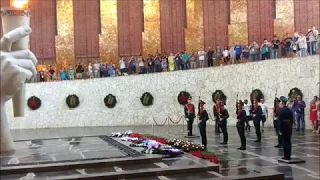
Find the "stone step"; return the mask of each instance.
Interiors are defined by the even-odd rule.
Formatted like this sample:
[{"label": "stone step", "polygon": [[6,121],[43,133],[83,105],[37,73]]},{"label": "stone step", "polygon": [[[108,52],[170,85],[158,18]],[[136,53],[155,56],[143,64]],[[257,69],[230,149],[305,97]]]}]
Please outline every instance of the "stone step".
[{"label": "stone step", "polygon": [[45,164],[23,165],[14,166],[0,167],[0,174],[2,175],[17,174],[21,174],[33,172],[33,173],[40,172],[49,172],[60,171],[71,170],[75,169],[104,168],[118,166],[123,166],[130,165],[134,164],[138,166],[142,164],[151,164],[156,163],[162,161],[163,156],[159,155],[153,155],[151,156],[146,156],[134,157],[114,159],[95,160],[81,161],[69,162],[59,163]]},{"label": "stone step", "polygon": [[132,178],[147,177],[163,176],[170,175],[175,175],[193,173],[199,173],[203,172],[204,173],[208,171],[216,171],[218,167],[215,165],[204,167],[205,166],[194,165],[196,166],[183,167],[185,168],[177,167],[161,168],[143,169],[139,170],[121,171],[115,172],[101,173],[86,175],[77,175],[63,176],[59,176],[53,177],[53,179],[58,180],[90,180],[103,179],[107,180],[124,179]]}]

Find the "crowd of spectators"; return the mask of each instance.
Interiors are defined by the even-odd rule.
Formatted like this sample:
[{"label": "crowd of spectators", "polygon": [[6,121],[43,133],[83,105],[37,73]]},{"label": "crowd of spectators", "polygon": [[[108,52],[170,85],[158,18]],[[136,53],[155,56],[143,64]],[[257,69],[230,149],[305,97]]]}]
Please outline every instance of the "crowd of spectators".
[{"label": "crowd of spectators", "polygon": [[219,45],[214,49],[210,47],[205,51],[202,47],[197,51],[193,50],[190,52],[166,53],[156,53],[153,55],[149,54],[147,58],[140,56],[122,57],[120,58],[118,67],[114,64],[110,62],[105,63],[97,61],[86,64],[79,63],[74,67],[70,64],[68,68],[62,67],[59,72],[55,72],[53,67],[49,65],[49,70],[43,69],[39,70],[37,81],[43,82],[46,81],[69,80],[88,78],[95,78],[121,76],[133,74],[141,74],[163,72],[179,70],[184,70],[207,67],[243,63],[253,61],[257,61],[269,59],[274,59],[299,56],[303,57],[319,53],[319,32],[314,26],[305,33],[307,34],[295,32],[292,37],[288,32],[280,41],[280,37],[274,36],[271,40],[265,39],[259,46],[258,42],[254,41],[249,45],[242,45],[238,42],[228,47],[221,48]]}]

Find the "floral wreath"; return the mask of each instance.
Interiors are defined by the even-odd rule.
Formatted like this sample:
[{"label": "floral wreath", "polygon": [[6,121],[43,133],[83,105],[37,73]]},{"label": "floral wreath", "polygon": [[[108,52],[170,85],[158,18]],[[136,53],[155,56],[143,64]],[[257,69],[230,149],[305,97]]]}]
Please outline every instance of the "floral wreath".
[{"label": "floral wreath", "polygon": [[41,104],[41,100],[39,98],[35,96],[31,96],[28,100],[27,103],[28,107],[32,110],[36,110],[40,108]]},{"label": "floral wreath", "polygon": [[74,94],[67,96],[66,101],[67,104],[69,108],[72,108],[70,109],[78,107],[80,103],[78,96]]},{"label": "floral wreath", "polygon": [[299,88],[295,87],[296,88],[292,88],[288,94],[288,97],[291,98],[296,98],[298,95],[302,97],[300,98],[303,98],[303,94]]},{"label": "floral wreath", "polygon": [[109,94],[104,98],[104,101],[105,105],[109,108],[111,108],[115,107],[115,106],[117,102],[116,97],[114,95],[110,94]]},{"label": "floral wreath", "polygon": [[177,98],[179,103],[179,104],[183,105],[187,104],[187,100],[190,96],[190,94],[189,93],[185,91],[181,91],[178,96]]},{"label": "floral wreath", "polygon": [[255,89],[251,92],[250,96],[250,100],[253,102],[254,100],[258,100],[256,101],[260,102],[260,99],[264,99],[264,96],[261,90],[259,89]]},{"label": "floral wreath", "polygon": [[148,92],[144,92],[146,93],[143,93],[140,99],[141,102],[143,106],[151,106],[153,103],[153,99],[154,99],[152,95]]},{"label": "floral wreath", "polygon": [[212,99],[215,104],[217,99],[222,99],[224,102],[225,105],[226,103],[227,98],[226,95],[220,90],[216,90],[212,95]]}]

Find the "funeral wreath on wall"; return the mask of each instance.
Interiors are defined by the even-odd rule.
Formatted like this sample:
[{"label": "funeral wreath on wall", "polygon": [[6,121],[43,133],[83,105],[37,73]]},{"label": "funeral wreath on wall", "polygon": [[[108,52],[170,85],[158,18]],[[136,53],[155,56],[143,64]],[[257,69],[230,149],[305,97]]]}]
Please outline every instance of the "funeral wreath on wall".
[{"label": "funeral wreath on wall", "polygon": [[114,108],[116,105],[117,101],[115,96],[111,94],[108,94],[104,99],[104,101],[105,105],[109,108]]},{"label": "funeral wreath on wall", "polygon": [[152,95],[148,92],[144,92],[146,93],[143,93],[140,99],[141,102],[143,106],[151,106],[153,103],[153,99],[154,99]]},{"label": "funeral wreath on wall", "polygon": [[224,104],[226,104],[227,97],[226,96],[221,90],[216,90],[212,95],[212,99],[215,104],[218,99],[223,100]]},{"label": "funeral wreath on wall", "polygon": [[28,100],[27,103],[28,107],[32,110],[36,110],[40,108],[41,104],[41,100],[39,98],[35,96],[31,96]]},{"label": "funeral wreath on wall", "polygon": [[303,94],[299,88],[295,87],[296,88],[292,88],[288,94],[288,97],[293,99],[297,98],[298,95],[302,97],[300,98],[303,98]]},{"label": "funeral wreath on wall", "polygon": [[261,99],[264,99],[264,95],[260,89],[255,89],[251,92],[250,97],[251,102],[254,102],[252,101],[257,100],[259,103]]},{"label": "funeral wreath on wall", "polygon": [[187,100],[190,96],[190,94],[189,93],[185,91],[181,91],[178,96],[177,98],[180,105],[186,105],[187,104]]},{"label": "funeral wreath on wall", "polygon": [[73,108],[75,108],[79,106],[80,102],[78,96],[74,94],[67,96],[66,101],[67,106],[72,109]]}]

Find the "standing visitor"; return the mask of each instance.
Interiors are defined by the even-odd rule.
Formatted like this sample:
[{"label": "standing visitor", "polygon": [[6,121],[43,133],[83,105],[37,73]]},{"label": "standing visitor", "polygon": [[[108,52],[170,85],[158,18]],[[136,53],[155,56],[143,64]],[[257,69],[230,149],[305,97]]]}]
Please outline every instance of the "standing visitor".
[{"label": "standing visitor", "polygon": [[204,101],[200,100],[199,103],[199,113],[198,111],[199,122],[198,124],[201,137],[202,144],[204,147],[204,149],[207,149],[207,144],[206,127],[206,122],[209,118],[207,111],[204,109],[204,105],[206,104]]},{"label": "standing visitor", "polygon": [[262,43],[260,50],[261,48],[261,55],[262,55],[261,59],[263,60],[270,59],[270,57],[269,48],[270,44],[267,39],[264,39],[263,45]]},{"label": "standing visitor", "polygon": [[198,54],[200,66],[202,68],[204,68],[205,64],[204,60],[205,62],[205,57],[206,53],[201,46],[199,53],[198,51]]},{"label": "standing visitor", "polygon": [[74,71],[70,63],[69,65],[68,73],[69,79],[70,80],[74,80]]},{"label": "standing visitor", "polygon": [[120,75],[123,76],[124,76],[125,70],[126,69],[125,58],[123,57],[122,56],[119,62],[120,68]]},{"label": "standing visitor", "polygon": [[285,53],[285,57],[288,57],[290,52],[291,52],[291,46],[293,39],[294,38],[290,37],[289,33],[287,33],[284,40],[282,41],[284,41]]},{"label": "standing visitor", "polygon": [[83,67],[81,63],[77,63],[79,64],[76,66],[76,78],[78,79],[82,79],[82,74],[84,71]]},{"label": "standing visitor", "polygon": [[215,51],[215,65],[218,66],[221,64],[222,50],[220,47],[221,46],[217,46],[217,47]]},{"label": "standing visitor", "polygon": [[175,57],[172,52],[168,58],[169,70],[170,71],[174,71],[175,69]]},{"label": "standing visitor", "polygon": [[178,52],[175,56],[175,70],[180,70],[181,68],[182,59],[180,54]]},{"label": "standing visitor", "polygon": [[266,121],[268,118],[268,108],[266,104],[265,105],[265,101],[264,99],[260,99],[259,107],[260,106],[262,110],[262,119],[261,117],[262,123],[261,131],[263,134],[264,130],[264,125]]},{"label": "standing visitor", "polygon": [[283,147],[284,157],[281,159],[287,160],[291,160],[292,142],[291,144],[292,126],[294,118],[293,112],[287,107],[286,106],[287,98],[283,96],[281,96],[280,99],[280,109],[278,114],[279,128],[279,134],[281,135],[283,142]]},{"label": "standing visitor", "polygon": [[230,47],[229,52],[231,63],[231,64],[235,64],[235,57],[236,59],[235,54],[235,46],[233,45],[231,46]]},{"label": "standing visitor", "polygon": [[296,131],[300,131],[300,129],[303,133],[305,129],[305,110],[304,110],[306,106],[305,102],[303,101],[301,96],[299,94],[297,97],[297,100],[294,101],[293,107],[295,115],[296,125]]},{"label": "standing visitor", "polygon": [[281,136],[279,132],[280,132],[279,126],[278,115],[280,108],[280,100],[277,98],[275,98],[274,103],[273,118],[273,122],[274,126],[278,139],[278,144],[274,147],[277,148],[282,148],[282,140]]},{"label": "standing visitor", "polygon": [[312,124],[313,129],[313,133],[316,133],[318,127],[317,126],[317,122],[318,118],[317,115],[318,111],[318,107],[316,106],[318,106],[317,101],[318,103],[318,97],[316,96],[315,95],[313,99],[310,103],[310,117],[309,117]]},{"label": "standing visitor", "polygon": [[309,37],[309,40],[311,44],[311,53],[309,54],[314,55],[316,54],[317,46],[317,42],[319,38],[319,31],[317,30],[316,29],[314,25],[311,30],[311,33]]},{"label": "standing visitor", "polygon": [[241,147],[237,148],[240,150],[246,150],[246,145],[245,128],[245,124],[247,120],[247,117],[246,112],[243,108],[243,104],[244,105],[242,101],[241,101],[237,103],[238,108],[237,117],[237,121],[236,126],[241,142]]},{"label": "standing visitor", "polygon": [[168,59],[166,55],[164,54],[163,54],[161,62],[162,71],[165,72],[169,71],[168,70]]},{"label": "standing visitor", "polygon": [[259,45],[255,42],[257,41],[253,41],[251,45],[249,47],[250,53],[249,51],[251,58],[251,59],[254,63],[254,61],[259,61],[260,57],[259,59]]},{"label": "standing visitor", "polygon": [[227,64],[229,62],[230,56],[229,51],[227,46],[225,46],[223,52],[222,51],[223,55],[223,60],[224,64]]},{"label": "standing visitor", "polygon": [[143,74],[144,72],[144,68],[145,64],[144,66],[144,60],[142,56],[141,55],[138,59],[139,65],[139,74]]},{"label": "standing visitor", "polygon": [[301,36],[299,36],[297,41],[294,43],[297,44],[299,46],[300,52],[300,57],[306,57],[307,55],[307,42],[306,38],[303,33],[300,32],[299,35]]},{"label": "standing visitor", "polygon": [[192,53],[189,59],[190,65],[190,69],[195,69],[196,67],[197,54],[193,51],[192,52]]},{"label": "standing visitor", "polygon": [[50,80],[53,80],[52,76],[53,76],[55,72],[52,66],[50,64],[49,69]]},{"label": "standing visitor", "polygon": [[274,36],[272,42],[272,55],[273,59],[277,59],[278,57],[279,46],[280,42],[277,37],[278,36]]},{"label": "standing visitor", "polygon": [[253,107],[253,113],[252,111],[253,120],[254,124],[257,137],[257,140],[253,141],[256,142],[261,142],[261,133],[260,124],[262,117],[262,109],[259,105],[257,100],[254,100]]},{"label": "standing visitor", "polygon": [[135,74],[136,72],[136,61],[134,57],[135,56],[132,56],[129,63],[130,67],[130,70],[132,74]]},{"label": "standing visitor", "polygon": [[94,66],[94,78],[98,78],[99,76],[100,67],[100,63],[98,63],[98,60],[96,60]]},{"label": "standing visitor", "polygon": [[247,44],[242,50],[242,57],[241,61],[246,62],[250,61],[249,60],[249,55],[250,57],[249,51],[249,47]]},{"label": "standing visitor", "polygon": [[63,82],[63,80],[67,80],[67,77],[66,70],[63,66],[62,69],[60,71],[60,78]]},{"label": "standing visitor", "polygon": [[39,71],[39,76],[40,82],[45,82],[45,69],[44,68]]},{"label": "standing visitor", "polygon": [[208,67],[214,66],[213,65],[213,56],[214,52],[211,48],[210,46],[207,51],[207,59]]},{"label": "standing visitor", "polygon": [[184,64],[184,68],[186,69],[190,69],[190,65],[189,56],[190,58],[189,52],[188,54],[186,50],[183,55]]},{"label": "standing visitor", "polygon": [[192,99],[190,96],[187,101],[187,103],[184,108],[185,120],[186,118],[187,124],[187,128],[188,132],[187,136],[193,136],[192,129],[193,124],[195,116],[195,109],[194,104],[191,103]]},{"label": "standing visitor", "polygon": [[160,55],[156,55],[154,62],[155,68],[155,72],[161,72],[161,59]]},{"label": "standing visitor", "polygon": [[89,78],[94,78],[92,64],[91,66],[91,61],[88,66],[88,70],[87,74]]},{"label": "standing visitor", "polygon": [[235,55],[236,63],[239,64],[241,59],[242,49],[242,48],[239,42],[237,42],[234,48],[235,52]]},{"label": "standing visitor", "polygon": [[148,73],[153,73],[154,69],[154,63],[152,55],[149,54],[148,59],[147,57],[148,69]]}]

